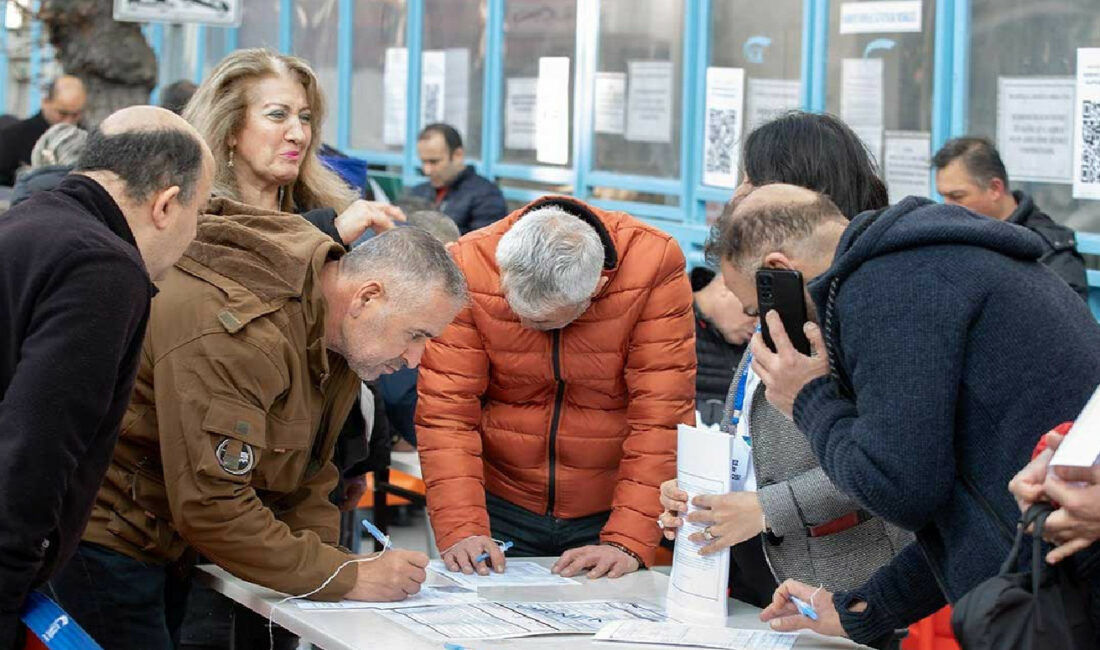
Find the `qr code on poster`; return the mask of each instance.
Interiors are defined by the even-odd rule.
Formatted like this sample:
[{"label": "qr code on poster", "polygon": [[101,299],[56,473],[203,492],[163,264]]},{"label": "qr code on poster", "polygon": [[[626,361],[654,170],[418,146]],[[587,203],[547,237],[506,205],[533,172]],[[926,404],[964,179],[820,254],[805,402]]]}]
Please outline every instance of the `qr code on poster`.
[{"label": "qr code on poster", "polygon": [[737,170],[733,170],[733,162],[737,141],[738,111],[734,109],[708,109],[707,122],[705,171],[712,173],[732,174]]},{"label": "qr code on poster", "polygon": [[1085,100],[1082,107],[1082,147],[1080,183],[1100,183],[1100,102]]},{"label": "qr code on poster", "polygon": [[441,121],[443,116],[439,114],[440,100],[440,94],[441,86],[438,84],[426,84],[423,89],[424,94],[423,103],[423,114],[427,120],[434,122]]}]

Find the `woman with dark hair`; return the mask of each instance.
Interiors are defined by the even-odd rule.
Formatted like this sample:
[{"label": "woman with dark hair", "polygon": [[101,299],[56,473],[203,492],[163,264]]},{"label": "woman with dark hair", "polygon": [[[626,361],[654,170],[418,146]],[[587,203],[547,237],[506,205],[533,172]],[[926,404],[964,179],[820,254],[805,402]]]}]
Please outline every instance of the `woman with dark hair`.
[{"label": "woman with dark hair", "polygon": [[[724,432],[751,440],[752,455],[747,489],[697,501],[690,521],[707,526],[691,540],[708,543],[702,552],[710,553],[731,547],[730,596],[762,607],[771,603],[776,584],[790,578],[838,592],[859,587],[912,540],[909,534],[862,510],[858,504],[835,487],[818,464],[807,440],[795,425],[766,400],[765,387],[751,370],[751,354],[744,355],[733,377],[720,426]],[[886,185],[877,177],[872,157],[852,130],[835,116],[793,112],[762,125],[746,138],[743,152],[744,182],[734,194],[740,197],[755,187],[778,182],[802,186],[828,195],[850,219],[863,211],[883,208],[888,205]],[[662,484],[661,501],[665,509],[658,521],[667,539],[674,539],[687,511],[687,495],[673,479]],[[893,642],[890,638],[859,641],[880,647]],[[729,218],[729,206],[721,218]]]}]

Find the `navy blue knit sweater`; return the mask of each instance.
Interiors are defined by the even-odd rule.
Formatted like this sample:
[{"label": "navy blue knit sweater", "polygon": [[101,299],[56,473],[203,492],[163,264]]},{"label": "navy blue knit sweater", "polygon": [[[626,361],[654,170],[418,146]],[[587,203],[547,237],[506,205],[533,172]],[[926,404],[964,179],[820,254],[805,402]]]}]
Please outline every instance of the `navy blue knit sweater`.
[{"label": "navy blue knit sweater", "polygon": [[[1011,545],[1010,534],[1020,513],[1006,486],[1015,473],[1026,464],[1039,437],[1055,425],[1076,417],[1100,381],[1100,327],[1077,295],[1059,277],[1036,261],[1044,251],[1038,237],[1026,229],[976,215],[964,209],[910,198],[882,212],[859,215],[844,232],[831,268],[809,286],[827,337],[834,376],[813,381],[798,394],[793,414],[831,480],[871,511],[916,534],[918,539],[860,589],[834,597],[845,629],[853,639],[865,643],[926,616],[995,574]],[[856,599],[869,603],[861,615],[846,611]]]}]

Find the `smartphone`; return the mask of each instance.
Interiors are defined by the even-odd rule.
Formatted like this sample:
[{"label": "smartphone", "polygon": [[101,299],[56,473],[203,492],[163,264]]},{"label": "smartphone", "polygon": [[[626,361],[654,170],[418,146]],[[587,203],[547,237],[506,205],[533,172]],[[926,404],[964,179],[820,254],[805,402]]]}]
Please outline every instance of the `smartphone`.
[{"label": "smartphone", "polygon": [[795,349],[808,357],[811,353],[810,344],[802,328],[807,320],[807,313],[802,275],[799,271],[783,269],[764,269],[756,271],[756,285],[762,337],[766,345],[775,353],[776,347],[770,335],[768,325],[765,317],[769,311],[774,310],[778,312],[788,337]]}]

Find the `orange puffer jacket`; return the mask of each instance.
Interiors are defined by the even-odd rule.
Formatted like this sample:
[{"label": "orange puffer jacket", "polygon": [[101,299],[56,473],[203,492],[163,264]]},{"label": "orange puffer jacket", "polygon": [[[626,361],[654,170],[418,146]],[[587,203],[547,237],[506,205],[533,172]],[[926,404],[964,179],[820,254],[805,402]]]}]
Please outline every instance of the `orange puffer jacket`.
[{"label": "orange puffer jacket", "polygon": [[[471,302],[441,336],[429,343],[421,364],[418,387],[417,436],[431,522],[441,551],[469,536],[490,534],[484,491],[534,512],[571,519],[611,510],[600,541],[622,544],[651,566],[658,541],[659,483],[675,476],[676,425],[694,421],[695,354],[692,297],[683,255],[674,238],[622,212],[605,212],[566,197],[544,197],[499,222],[463,237],[452,252],[469,283]],[[523,328],[503,296],[495,253],[502,235],[529,210],[555,204],[593,225],[604,243],[606,284],[580,318],[561,330],[546,332]]]}]

